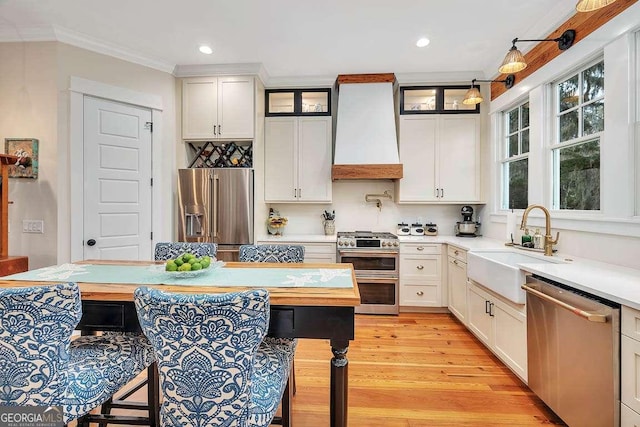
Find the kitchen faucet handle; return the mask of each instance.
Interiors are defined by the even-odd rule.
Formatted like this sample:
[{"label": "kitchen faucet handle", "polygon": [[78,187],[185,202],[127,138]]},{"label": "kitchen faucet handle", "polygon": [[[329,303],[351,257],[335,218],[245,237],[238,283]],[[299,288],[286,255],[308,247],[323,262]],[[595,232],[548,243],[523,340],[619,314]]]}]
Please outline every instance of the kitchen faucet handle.
[{"label": "kitchen faucet handle", "polygon": [[555,240],[553,240],[550,242],[554,245],[558,243],[559,237],[559,232],[557,232]]}]

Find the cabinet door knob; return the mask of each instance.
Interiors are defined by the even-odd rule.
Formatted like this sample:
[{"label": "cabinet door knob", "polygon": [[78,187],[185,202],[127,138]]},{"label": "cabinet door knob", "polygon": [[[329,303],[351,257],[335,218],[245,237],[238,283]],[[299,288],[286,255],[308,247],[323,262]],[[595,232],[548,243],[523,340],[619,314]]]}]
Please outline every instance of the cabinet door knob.
[{"label": "cabinet door knob", "polygon": [[415,293],[419,296],[423,296],[424,294],[424,292],[422,291],[418,291]]},{"label": "cabinet door knob", "polygon": [[221,135],[221,125],[218,125],[218,135]]},{"label": "cabinet door knob", "polygon": [[453,265],[454,263],[457,267],[458,264],[458,261],[457,260],[453,260]]},{"label": "cabinet door knob", "polygon": [[422,246],[415,248],[419,251],[423,251],[424,249],[424,247],[420,247]]},{"label": "cabinet door knob", "polygon": [[96,240],[94,239],[88,239],[87,241],[87,245],[90,246],[94,246],[96,244]]},{"label": "cabinet door knob", "polygon": [[213,134],[216,135],[217,135],[216,130],[216,126],[214,123],[213,128]]},{"label": "cabinet door knob", "polygon": [[419,265],[415,267],[419,270],[423,270],[425,268],[421,265]]},{"label": "cabinet door knob", "polygon": [[459,255],[459,251],[457,250],[455,250],[454,253],[455,255]]}]

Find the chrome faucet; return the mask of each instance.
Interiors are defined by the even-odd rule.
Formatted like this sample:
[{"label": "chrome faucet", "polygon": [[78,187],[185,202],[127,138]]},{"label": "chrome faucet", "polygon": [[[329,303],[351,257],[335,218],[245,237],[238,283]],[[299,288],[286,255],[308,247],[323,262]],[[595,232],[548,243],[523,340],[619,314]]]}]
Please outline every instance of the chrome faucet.
[{"label": "chrome faucet", "polygon": [[545,216],[545,220],[544,253],[545,256],[553,256],[553,245],[558,243],[559,236],[559,232],[557,232],[556,238],[557,239],[553,240],[551,234],[551,224],[550,213],[544,206],[540,205],[530,205],[524,211],[520,228],[521,230],[525,230],[527,224],[527,219],[529,212],[535,208],[538,208],[542,210]]}]

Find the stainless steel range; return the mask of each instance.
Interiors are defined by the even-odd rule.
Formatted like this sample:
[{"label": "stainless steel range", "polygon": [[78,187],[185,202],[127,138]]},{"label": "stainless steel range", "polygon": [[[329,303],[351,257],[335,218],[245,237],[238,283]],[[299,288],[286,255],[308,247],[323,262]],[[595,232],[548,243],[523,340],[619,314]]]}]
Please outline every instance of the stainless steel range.
[{"label": "stainless steel range", "polygon": [[354,309],[356,313],[379,314],[398,314],[399,304],[399,242],[396,235],[385,232],[358,231],[354,232],[337,232],[337,262],[353,264],[362,304]]}]

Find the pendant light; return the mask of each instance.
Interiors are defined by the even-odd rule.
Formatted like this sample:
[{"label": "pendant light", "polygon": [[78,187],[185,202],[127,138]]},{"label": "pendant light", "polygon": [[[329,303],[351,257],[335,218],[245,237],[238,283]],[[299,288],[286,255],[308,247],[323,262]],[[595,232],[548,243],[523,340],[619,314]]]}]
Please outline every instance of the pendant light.
[{"label": "pendant light", "polygon": [[527,67],[527,64],[523,54],[517,49],[516,44],[518,42],[532,42],[536,41],[541,42],[557,42],[559,50],[565,50],[571,47],[575,39],[575,30],[569,29],[564,32],[560,37],[552,39],[513,39],[511,48],[508,52],[498,70],[502,74],[516,73],[523,70]]},{"label": "pendant light", "polygon": [[597,10],[609,5],[615,2],[617,0],[580,0],[576,5],[577,12],[589,12]]},{"label": "pendant light", "polygon": [[475,85],[476,82],[496,82],[505,83],[505,88],[509,89],[514,86],[515,81],[515,77],[513,74],[509,74],[504,80],[483,80],[473,79],[471,85],[470,89],[466,92],[465,96],[462,102],[466,105],[473,105],[481,103],[483,99],[479,90]]}]

